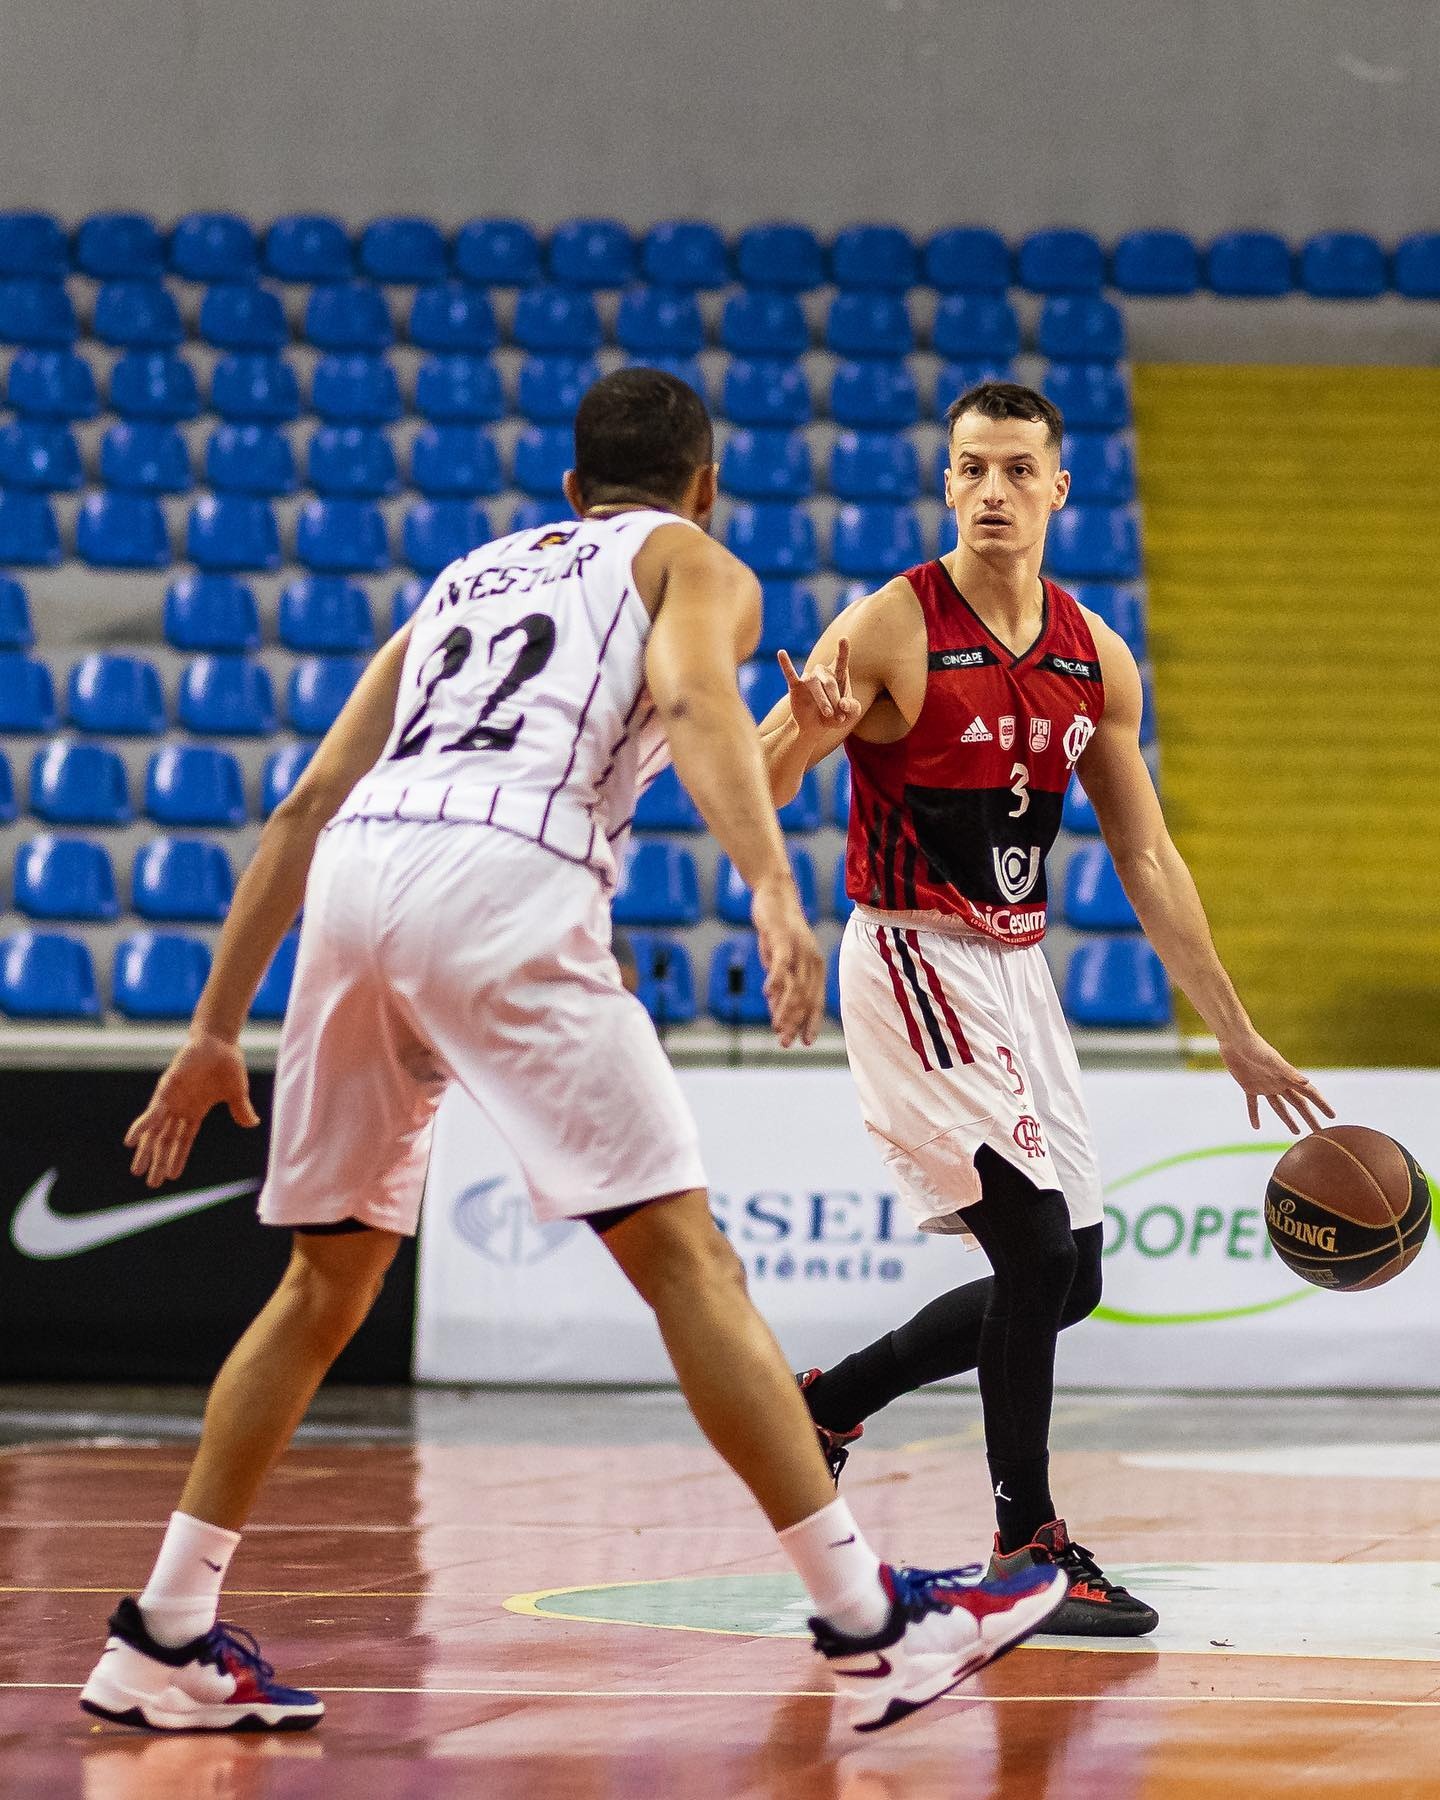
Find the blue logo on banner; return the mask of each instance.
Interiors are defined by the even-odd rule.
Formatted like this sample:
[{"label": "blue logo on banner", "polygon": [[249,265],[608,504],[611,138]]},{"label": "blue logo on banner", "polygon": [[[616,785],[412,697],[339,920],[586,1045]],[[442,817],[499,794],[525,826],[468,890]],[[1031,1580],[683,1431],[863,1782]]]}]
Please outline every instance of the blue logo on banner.
[{"label": "blue logo on banner", "polygon": [[509,1267],[535,1263],[557,1250],[578,1228],[574,1220],[537,1223],[526,1195],[507,1186],[504,1177],[494,1177],[465,1188],[453,1201],[452,1216],[455,1229],[471,1248],[495,1263]]}]

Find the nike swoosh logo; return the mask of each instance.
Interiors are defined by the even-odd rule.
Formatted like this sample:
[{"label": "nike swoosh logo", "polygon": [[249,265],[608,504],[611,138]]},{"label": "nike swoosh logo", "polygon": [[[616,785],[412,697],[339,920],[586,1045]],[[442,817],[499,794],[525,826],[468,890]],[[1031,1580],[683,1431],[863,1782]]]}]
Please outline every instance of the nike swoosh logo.
[{"label": "nike swoosh logo", "polygon": [[830,1543],[827,1547],[834,1548],[844,1547],[857,1541],[857,1534],[853,1533],[847,1538]]},{"label": "nike swoosh logo", "polygon": [[836,1671],[837,1675],[860,1679],[882,1679],[893,1673],[892,1666],[886,1657],[877,1653],[875,1667],[868,1669],[845,1669]]},{"label": "nike swoosh logo", "polygon": [[15,1250],[35,1260],[53,1260],[73,1256],[128,1238],[256,1191],[261,1184],[258,1178],[223,1184],[80,1215],[61,1214],[53,1209],[49,1200],[60,1171],[52,1168],[39,1178],[23,1196],[11,1220],[10,1237]]}]

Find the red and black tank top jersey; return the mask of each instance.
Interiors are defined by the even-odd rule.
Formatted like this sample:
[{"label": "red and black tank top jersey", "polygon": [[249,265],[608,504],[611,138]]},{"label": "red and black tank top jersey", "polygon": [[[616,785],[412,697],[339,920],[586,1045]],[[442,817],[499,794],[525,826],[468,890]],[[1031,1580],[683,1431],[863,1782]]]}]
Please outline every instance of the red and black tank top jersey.
[{"label": "red and black tank top jersey", "polygon": [[973,931],[1010,945],[1029,945],[1042,939],[1047,924],[1045,859],[1059,828],[1063,797],[1072,771],[1102,716],[1104,693],[1097,649],[1086,618],[1073,595],[1045,580],[1043,622],[1037,640],[1018,658],[992,634],[965,600],[939,560],[904,572],[925,614],[929,676],[923,707],[909,733],[892,744],[871,743],[852,735],[844,744],[853,770],[846,866],[847,893],[858,902],[884,911],[936,911],[954,916]]}]

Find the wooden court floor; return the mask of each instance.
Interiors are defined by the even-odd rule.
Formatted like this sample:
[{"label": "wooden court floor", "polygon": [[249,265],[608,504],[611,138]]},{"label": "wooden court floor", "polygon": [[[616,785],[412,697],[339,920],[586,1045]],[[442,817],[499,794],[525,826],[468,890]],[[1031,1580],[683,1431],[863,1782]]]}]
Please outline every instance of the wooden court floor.
[{"label": "wooden court floor", "polygon": [[[543,1800],[786,1796],[786,1800],[1042,1800],[1209,1800],[1215,1796],[1440,1796],[1440,1458],[1433,1444],[1254,1447],[1242,1452],[1063,1449],[1054,1475],[1075,1533],[1163,1611],[1155,1638],[1120,1650],[1037,1641],[912,1722],[869,1740],[853,1737],[835,1714],[823,1670],[801,1634],[803,1603],[742,1490],[699,1443],[305,1442],[281,1465],[233,1566],[226,1615],[254,1629],[283,1676],[323,1692],[329,1715],[316,1733],[268,1739],[152,1738],[86,1720],[74,1694],[97,1653],[112,1596],[142,1584],[189,1453],[186,1443],[137,1443],[115,1434],[92,1441],[20,1442],[0,1451],[0,1789],[7,1800],[433,1800],[456,1795]],[[935,1567],[967,1561],[986,1539],[983,1466],[974,1429],[856,1454],[845,1490],[881,1553]]]}]

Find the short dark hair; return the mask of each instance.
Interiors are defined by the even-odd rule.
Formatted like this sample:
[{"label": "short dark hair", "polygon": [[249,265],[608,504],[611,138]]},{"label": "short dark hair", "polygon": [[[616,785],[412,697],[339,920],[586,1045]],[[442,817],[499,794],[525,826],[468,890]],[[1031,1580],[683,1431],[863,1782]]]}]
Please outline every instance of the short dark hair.
[{"label": "short dark hair", "polygon": [[1065,425],[1058,407],[1038,391],[1018,383],[999,381],[985,381],[968,389],[952,402],[945,414],[948,442],[960,417],[972,411],[990,420],[1016,419],[1042,423],[1047,427],[1047,446],[1059,450]]},{"label": "short dark hair", "polygon": [[591,504],[622,495],[677,500],[698,469],[713,461],[713,428],[706,405],[698,393],[682,379],[656,368],[627,368],[600,378],[582,397],[574,423],[576,477],[584,499]]}]

